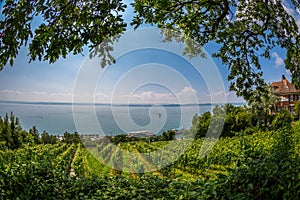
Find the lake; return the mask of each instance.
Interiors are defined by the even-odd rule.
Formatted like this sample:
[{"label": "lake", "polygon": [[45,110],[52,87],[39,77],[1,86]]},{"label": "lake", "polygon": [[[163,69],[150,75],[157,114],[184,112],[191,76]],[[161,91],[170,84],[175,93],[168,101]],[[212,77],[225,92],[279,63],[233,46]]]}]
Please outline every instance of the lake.
[{"label": "lake", "polygon": [[160,134],[164,131],[175,128],[183,128],[187,129],[191,127],[192,123],[192,119],[195,114],[201,114],[207,111],[211,111],[214,106],[209,104],[197,105],[116,105],[100,104],[92,105],[78,104],[73,108],[71,103],[46,103],[12,102],[0,101],[0,116],[4,116],[7,113],[13,112],[19,119],[22,126],[25,130],[29,130],[34,124],[41,134],[43,130],[45,130],[52,135],[60,135],[67,131],[72,133],[76,131],[82,134],[98,134],[113,135],[127,133],[131,131],[148,130],[153,133]]}]

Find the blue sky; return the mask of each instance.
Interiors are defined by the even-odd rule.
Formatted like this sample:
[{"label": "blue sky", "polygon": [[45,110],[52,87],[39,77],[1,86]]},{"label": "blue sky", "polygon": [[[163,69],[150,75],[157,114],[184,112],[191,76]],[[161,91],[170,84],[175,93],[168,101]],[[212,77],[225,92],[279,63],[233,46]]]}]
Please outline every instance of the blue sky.
[{"label": "blue sky", "polygon": [[[134,50],[118,57],[117,64],[107,67],[104,71],[106,75],[99,81],[94,93],[96,103],[107,103],[112,102],[112,95],[114,103],[178,103],[178,97],[183,96],[196,95],[199,103],[218,102],[217,95],[226,96],[228,102],[239,102],[243,100],[235,96],[234,93],[228,91],[228,83],[227,79],[228,71],[226,67],[222,65],[221,61],[213,58],[213,61],[216,65],[223,79],[226,91],[217,90],[217,88],[209,90],[208,82],[213,83],[214,73],[207,78],[211,80],[206,82],[202,76],[196,73],[188,59],[170,52],[159,49],[150,49]],[[71,102],[75,83],[76,77],[82,67],[87,63],[88,52],[85,48],[84,56],[80,55],[70,55],[65,59],[60,59],[56,63],[52,64],[37,61],[29,63],[28,53],[26,47],[22,47],[16,59],[13,67],[7,66],[0,72],[0,100],[50,102]],[[279,48],[272,49],[272,56],[271,60],[262,60],[264,79],[268,82],[276,81],[280,80],[283,73],[290,80],[289,72],[286,71],[283,61],[285,55],[285,51]],[[211,55],[217,50],[217,45],[210,43],[203,48]],[[132,17],[132,8],[128,7],[124,15],[125,20],[129,24]],[[299,13],[287,7],[288,11],[295,16],[297,21],[300,22]],[[163,86],[159,81],[164,79],[169,80],[172,85],[167,86]],[[138,66],[144,69],[151,68],[156,72],[151,75],[151,70],[136,71]],[[153,76],[153,83],[148,83],[142,84],[144,80]],[[188,97],[182,101],[190,104]],[[179,81],[181,77],[185,78],[185,82]],[[176,73],[181,75],[178,79]],[[132,26],[127,28],[132,31]],[[126,82],[122,82],[123,78]],[[143,27],[150,27],[146,25]]]}]

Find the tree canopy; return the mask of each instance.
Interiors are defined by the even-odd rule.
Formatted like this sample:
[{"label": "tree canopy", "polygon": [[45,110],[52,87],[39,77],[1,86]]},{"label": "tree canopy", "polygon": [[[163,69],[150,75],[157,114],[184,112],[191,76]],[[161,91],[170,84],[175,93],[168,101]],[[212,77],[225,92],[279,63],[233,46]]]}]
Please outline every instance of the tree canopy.
[{"label": "tree canopy", "polygon": [[[262,75],[261,58],[270,59],[271,51],[274,47],[286,48],[286,68],[292,73],[292,82],[300,87],[300,32],[295,19],[284,3],[288,1],[274,0],[253,0],[249,1],[241,0],[157,0],[135,0],[132,5],[136,14],[130,24],[137,28],[144,23],[155,25],[164,30],[176,30],[184,37],[189,37],[196,41],[199,47],[213,41],[221,46],[213,55],[221,59],[223,63],[230,71],[228,78],[231,82],[231,90],[236,91],[237,95],[244,97],[247,101],[256,89],[263,90],[265,85]],[[122,14],[126,7],[125,3],[120,0],[113,0],[109,1],[103,0],[61,0],[57,1],[51,0],[6,0],[2,13],[5,19],[0,22],[0,68],[4,67],[9,61],[12,66],[21,46],[29,43],[28,47],[30,60],[47,60],[51,63],[55,62],[59,57],[65,57],[70,53],[77,54],[83,52],[83,46],[89,45],[91,52],[104,40],[125,31],[126,27]],[[289,6],[294,10],[300,10],[300,4],[298,0],[289,0]],[[36,27],[32,26],[35,18],[41,18],[43,22]]]},{"label": "tree canopy", "polygon": [[[91,50],[100,44],[105,39],[117,35],[124,31],[126,26],[120,13],[124,11],[126,5],[119,0],[105,1],[107,0],[61,0],[57,1],[51,0],[6,0],[1,14],[5,17],[0,23],[0,67],[1,69],[9,62],[11,66],[16,57],[21,46],[25,45],[29,42],[28,48],[30,61],[37,60],[46,60],[51,63],[55,62],[58,58],[63,57],[70,53],[77,54],[82,53],[84,46],[89,46]],[[42,21],[36,28],[33,23],[39,20]]]}]

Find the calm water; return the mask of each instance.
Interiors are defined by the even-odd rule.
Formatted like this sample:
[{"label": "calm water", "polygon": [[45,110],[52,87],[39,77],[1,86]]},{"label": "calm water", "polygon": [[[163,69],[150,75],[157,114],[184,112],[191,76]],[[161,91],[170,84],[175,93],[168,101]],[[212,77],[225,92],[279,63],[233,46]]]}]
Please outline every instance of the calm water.
[{"label": "calm water", "polygon": [[186,129],[190,128],[194,114],[200,114],[207,111],[211,111],[213,107],[212,105],[187,105],[183,106],[175,105],[162,105],[158,106],[144,105],[133,105],[129,106],[123,105],[114,106],[108,105],[98,105],[94,106],[82,105],[78,105],[72,110],[72,104],[64,103],[60,104],[40,103],[0,102],[0,115],[3,116],[7,113],[13,112],[20,120],[22,126],[25,130],[29,130],[34,125],[36,126],[40,133],[44,130],[55,135],[62,134],[66,131],[71,132],[77,131],[84,134],[102,134],[111,135],[126,133],[130,131],[147,130],[158,134],[169,129],[183,127]]}]

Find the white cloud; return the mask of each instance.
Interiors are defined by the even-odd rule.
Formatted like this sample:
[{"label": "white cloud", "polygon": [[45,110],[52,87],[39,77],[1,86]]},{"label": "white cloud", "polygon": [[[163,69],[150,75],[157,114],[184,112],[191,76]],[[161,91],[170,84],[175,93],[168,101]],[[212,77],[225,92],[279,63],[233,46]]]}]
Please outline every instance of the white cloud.
[{"label": "white cloud", "polygon": [[287,75],[291,76],[292,75],[289,69],[286,69],[286,71]]},{"label": "white cloud", "polygon": [[196,90],[191,87],[185,86],[187,87],[185,87],[178,93],[176,94],[181,95],[195,95],[197,92],[197,90]]},{"label": "white cloud", "polygon": [[[130,96],[124,96],[123,102],[136,103],[144,103],[159,104],[163,103],[164,104],[176,104],[180,103],[181,104],[198,103],[197,96],[197,91],[191,87],[186,86],[176,93],[170,93],[172,92],[164,93],[158,93],[154,91],[146,91],[139,93],[134,94]],[[125,98],[130,99],[128,100],[130,101],[126,101]]]},{"label": "white cloud", "polygon": [[187,87],[184,87],[181,91],[176,94],[177,98],[178,96],[179,103],[186,104],[194,104],[199,103],[199,99],[197,97],[197,92],[198,94],[197,90],[196,90],[191,87],[185,86]]},{"label": "white cloud", "polygon": [[18,95],[23,94],[23,92],[16,90],[12,90],[6,89],[4,90],[0,90],[0,93],[6,95],[4,94],[8,94],[13,95],[13,94]]},{"label": "white cloud", "polygon": [[49,93],[42,91],[38,91],[26,92],[17,90],[5,89],[4,90],[0,90],[0,100],[15,101],[24,101],[43,102],[71,102],[72,100],[72,93]]},{"label": "white cloud", "polygon": [[283,58],[281,58],[277,52],[273,52],[272,55],[273,58],[275,58],[275,67],[278,68],[281,66],[284,66],[284,62]]},{"label": "white cloud", "polygon": [[[117,103],[128,104],[126,103],[135,104],[186,104],[209,103],[218,103],[235,102],[240,102],[244,100],[238,97],[232,92],[217,91],[210,94],[204,93],[199,94],[199,92],[193,88],[187,86],[175,93],[167,92],[160,93],[156,91],[145,91],[138,93],[122,95],[118,95],[112,96],[109,94],[99,92],[94,94],[95,102],[98,103]],[[42,91],[37,91],[27,92],[8,89],[0,90],[0,100],[15,101],[21,101],[44,102],[72,102],[73,94],[69,92],[63,93],[64,92],[56,93],[50,93]],[[87,98],[82,94],[80,97],[80,102],[89,102],[91,97],[89,94]],[[224,95],[227,100],[224,102]]]},{"label": "white cloud", "polygon": [[47,93],[46,92],[42,92],[34,91],[33,94],[36,95],[47,95]]},{"label": "white cloud", "polygon": [[221,90],[219,91],[213,92],[209,94],[206,95],[210,97],[211,97],[211,98],[223,95],[224,96],[225,95],[223,90]]},{"label": "white cloud", "polygon": [[146,91],[138,94],[134,94],[128,98],[130,99],[129,103],[166,103],[175,103],[176,101],[175,95],[174,95],[170,93],[157,93],[154,91]]},{"label": "white cloud", "polygon": [[[210,98],[211,103],[235,103],[245,102],[243,98],[239,97],[234,93],[236,92],[231,91],[227,92],[222,90],[218,90],[220,91],[213,92],[206,95],[206,96]],[[224,101],[225,99],[225,102]]]},{"label": "white cloud", "polygon": [[54,96],[67,97],[72,97],[73,94],[69,92],[70,93],[51,93],[48,95]]},{"label": "white cloud", "polygon": [[100,93],[96,93],[95,95],[95,99],[98,100],[102,100],[106,99],[106,101],[109,97],[107,94],[99,92]]},{"label": "white cloud", "polygon": [[226,93],[226,98],[228,103],[238,103],[245,102],[245,101],[242,97],[238,97],[235,92],[231,91],[230,91]]},{"label": "white cloud", "polygon": [[286,12],[293,17],[295,21],[298,26],[299,30],[300,28],[300,13],[298,9],[294,9],[290,7],[289,3],[285,0],[283,0],[282,3],[282,5]]}]

